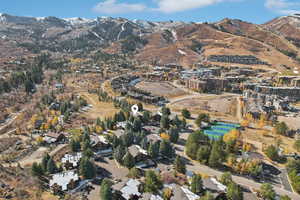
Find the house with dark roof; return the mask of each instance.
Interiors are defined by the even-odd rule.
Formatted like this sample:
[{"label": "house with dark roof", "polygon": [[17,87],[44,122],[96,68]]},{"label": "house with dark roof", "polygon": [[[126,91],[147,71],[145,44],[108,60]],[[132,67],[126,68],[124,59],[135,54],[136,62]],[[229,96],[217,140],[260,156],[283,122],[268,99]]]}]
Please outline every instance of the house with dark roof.
[{"label": "house with dark roof", "polygon": [[90,136],[91,140],[91,144],[92,150],[97,154],[95,155],[101,156],[99,155],[104,156],[111,155],[113,152],[112,146],[111,145],[104,135],[101,135],[93,134]]},{"label": "house with dark roof", "polygon": [[59,133],[49,132],[51,133],[47,133],[43,136],[45,137],[43,138],[45,142],[49,144],[56,143],[65,143],[67,140],[66,134],[64,133]]}]

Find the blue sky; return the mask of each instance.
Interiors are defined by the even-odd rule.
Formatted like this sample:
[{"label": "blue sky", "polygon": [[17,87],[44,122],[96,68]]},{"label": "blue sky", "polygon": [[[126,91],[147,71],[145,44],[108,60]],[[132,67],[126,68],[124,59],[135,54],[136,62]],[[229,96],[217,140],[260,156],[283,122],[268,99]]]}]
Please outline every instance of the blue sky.
[{"label": "blue sky", "polygon": [[96,18],[98,16],[102,16],[123,17],[131,19],[140,19],[156,21],[167,21],[165,20],[203,22],[207,21],[211,22],[220,20],[226,17],[231,18],[236,18],[255,23],[263,23],[275,17],[300,12],[300,0],[141,0],[67,0],[1,0],[0,9],[0,13],[6,13],[21,16],[32,16],[36,17],[53,16],[65,18],[74,17]]}]

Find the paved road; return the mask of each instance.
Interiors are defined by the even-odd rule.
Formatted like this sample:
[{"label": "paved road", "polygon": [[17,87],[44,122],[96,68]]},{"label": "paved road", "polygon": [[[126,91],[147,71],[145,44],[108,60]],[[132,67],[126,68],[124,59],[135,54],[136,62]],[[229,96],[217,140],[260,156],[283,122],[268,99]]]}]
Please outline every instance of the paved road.
[{"label": "paved road", "polygon": [[285,189],[291,192],[293,192],[293,189],[290,184],[287,171],[286,169],[281,169],[280,180],[281,178],[282,184],[284,188]]},{"label": "paved road", "polygon": [[12,124],[18,117],[21,113],[25,111],[25,109],[23,109],[17,113],[13,113],[12,115],[13,115],[8,121],[4,123],[5,124],[0,127],[0,133]]}]

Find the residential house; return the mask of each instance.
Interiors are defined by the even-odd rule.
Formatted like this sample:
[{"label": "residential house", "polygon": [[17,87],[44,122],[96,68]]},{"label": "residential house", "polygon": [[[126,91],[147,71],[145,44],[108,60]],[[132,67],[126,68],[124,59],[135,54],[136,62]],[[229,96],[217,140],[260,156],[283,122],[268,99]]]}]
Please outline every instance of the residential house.
[{"label": "residential house", "polygon": [[134,157],[136,163],[147,160],[148,158],[148,156],[147,151],[142,148],[138,145],[133,145],[129,147],[128,150],[130,154]]},{"label": "residential house", "polygon": [[112,187],[114,191],[119,191],[121,192],[121,196],[125,199],[128,200],[134,197],[137,199],[141,198],[142,194],[140,191],[140,188],[141,182],[137,180],[133,179],[129,179],[128,181],[123,181],[117,184],[116,184]]},{"label": "residential house", "polygon": [[143,129],[148,132],[148,133],[153,134],[159,135],[160,131],[160,128],[156,126],[143,126],[142,129]]},{"label": "residential house", "polygon": [[125,132],[123,129],[118,129],[114,131],[114,135],[119,138],[126,133]]},{"label": "residential house", "polygon": [[45,142],[49,144],[56,143],[65,143],[67,140],[66,134],[64,133],[59,133],[49,132],[51,133],[47,133],[43,136],[45,137],[43,138]]},{"label": "residential house", "polygon": [[218,197],[218,196],[223,194],[226,193],[227,189],[227,187],[218,181],[216,178],[210,177],[211,178],[207,178],[203,179],[203,188],[211,192],[214,196],[214,197]]},{"label": "residential house", "polygon": [[143,193],[142,198],[140,199],[147,200],[163,200],[163,198],[161,196],[152,194],[150,193]]},{"label": "residential house", "polygon": [[111,155],[113,152],[112,146],[111,145],[107,139],[102,135],[92,134],[90,138],[91,138],[91,145],[93,150],[95,151],[97,156],[102,156]]},{"label": "residential house", "polygon": [[162,141],[162,138],[157,134],[151,134],[146,136],[148,142],[153,144],[154,143]]},{"label": "residential house", "polygon": [[124,122],[117,122],[116,127],[119,129],[124,129],[124,131],[128,122],[126,121],[122,121]]},{"label": "residential house", "polygon": [[62,157],[61,161],[64,165],[66,169],[73,169],[78,167],[79,165],[80,160],[82,157],[82,153],[80,152],[73,154],[65,154],[63,158]]},{"label": "residential house", "polygon": [[176,184],[171,184],[169,185],[165,185],[165,187],[167,187],[171,189],[173,194],[173,197],[172,195],[171,200],[197,200],[201,197],[191,191],[190,190],[189,188],[185,186],[181,186]]},{"label": "residential house", "polygon": [[50,188],[51,188],[54,193],[58,193],[62,191],[65,191],[73,189],[76,187],[79,181],[79,177],[78,174],[73,171],[66,171],[68,172],[64,172],[56,174],[53,175],[49,183]]}]

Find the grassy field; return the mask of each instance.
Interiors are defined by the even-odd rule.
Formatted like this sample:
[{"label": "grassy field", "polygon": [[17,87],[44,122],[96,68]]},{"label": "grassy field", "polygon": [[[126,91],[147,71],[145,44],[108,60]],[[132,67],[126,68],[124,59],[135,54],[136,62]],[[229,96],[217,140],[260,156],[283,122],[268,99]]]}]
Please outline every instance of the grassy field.
[{"label": "grassy field", "polygon": [[284,153],[292,153],[297,151],[293,148],[294,142],[295,140],[292,138],[287,137],[279,135],[274,134],[272,131],[268,130],[256,129],[251,128],[246,128],[246,129],[242,134],[243,138],[247,140],[254,141],[261,144],[263,148],[264,148],[270,145],[276,145],[279,143],[281,148],[284,150]]},{"label": "grassy field", "polygon": [[113,103],[107,102],[101,102],[98,100],[98,96],[95,94],[84,93],[80,93],[81,96],[87,100],[88,104],[91,104],[93,108],[82,114],[89,119],[97,119],[98,117],[102,119],[106,118],[107,117],[111,117],[120,110],[115,108],[114,107]]}]

